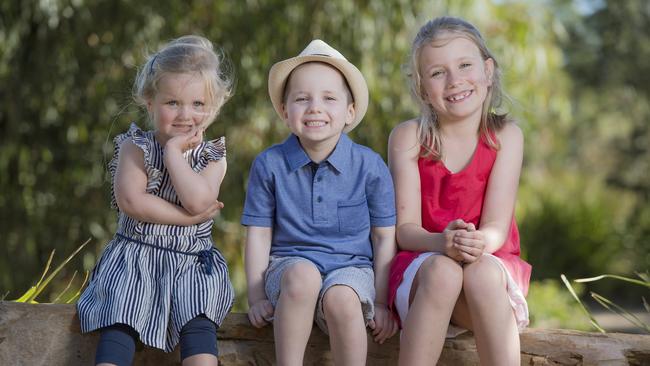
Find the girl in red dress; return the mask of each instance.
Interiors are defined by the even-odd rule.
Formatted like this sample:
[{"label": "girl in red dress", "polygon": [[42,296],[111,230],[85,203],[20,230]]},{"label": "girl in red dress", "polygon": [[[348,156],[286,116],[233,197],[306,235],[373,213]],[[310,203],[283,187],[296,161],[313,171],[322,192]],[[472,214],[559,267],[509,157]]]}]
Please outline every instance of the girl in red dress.
[{"label": "girl in red dress", "polygon": [[523,137],[520,128],[498,109],[502,96],[499,65],[474,26],[459,18],[443,17],[430,21],[421,28],[412,45],[410,81],[412,94],[421,107],[421,116],[400,124],[392,131],[389,141],[389,164],[396,188],[397,214],[397,240],[401,250],[392,263],[389,285],[389,303],[402,325],[400,365],[434,365],[440,356],[445,336],[453,336],[466,328],[473,331],[482,365],[520,365],[519,331],[528,324],[528,308],[524,297],[528,289],[531,266],[520,258],[519,233],[513,216],[523,156]]}]

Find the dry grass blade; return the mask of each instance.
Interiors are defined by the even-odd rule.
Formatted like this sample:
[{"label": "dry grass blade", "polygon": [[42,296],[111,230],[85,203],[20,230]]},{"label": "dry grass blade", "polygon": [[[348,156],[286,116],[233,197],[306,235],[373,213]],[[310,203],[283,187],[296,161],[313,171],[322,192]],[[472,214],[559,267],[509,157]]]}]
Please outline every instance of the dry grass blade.
[{"label": "dry grass blade", "polygon": [[579,298],[571,285],[564,274],[561,274],[561,278],[563,282],[571,294],[578,303],[585,314],[590,319],[590,323],[601,333],[607,333],[599,324],[583,303]]},{"label": "dry grass blade", "polygon": [[88,280],[89,276],[89,271],[86,271],[85,277],[83,282],[76,292],[76,293],[66,300],[65,301],[67,304],[75,302],[79,297],[81,293],[81,291],[85,286]]},{"label": "dry grass blade", "polygon": [[69,256],[46,277],[46,276],[49,271],[55,251],[53,250],[46,264],[45,268],[41,277],[35,286],[31,287],[25,294],[18,299],[13,301],[19,302],[34,303],[36,298],[50,282],[61,270],[73,257],[77,254],[89,243],[91,239],[88,239],[82,244]]},{"label": "dry grass blade", "polygon": [[77,272],[76,269],[73,273],[73,274],[67,285],[62,292],[60,292],[58,296],[51,302],[56,303],[57,303],[62,296],[62,295],[68,291],[71,286],[72,283],[76,276]]},{"label": "dry grass blade", "polygon": [[36,291],[34,295],[34,299],[41,292],[58,273],[69,261],[89,243],[91,239],[89,239],[81,245],[53,271],[43,282],[40,286],[38,286]]},{"label": "dry grass blade", "polygon": [[594,277],[589,278],[577,279],[573,281],[580,283],[592,282],[600,280],[606,278],[611,278],[616,279],[650,288],[650,282],[638,280],[626,277],[614,275],[607,274]]},{"label": "dry grass blade", "polygon": [[646,324],[640,319],[636,316],[608,299],[596,293],[590,292],[591,296],[600,304],[608,310],[614,313],[619,315],[624,318],[635,326],[645,330],[646,332],[650,333],[650,327]]}]

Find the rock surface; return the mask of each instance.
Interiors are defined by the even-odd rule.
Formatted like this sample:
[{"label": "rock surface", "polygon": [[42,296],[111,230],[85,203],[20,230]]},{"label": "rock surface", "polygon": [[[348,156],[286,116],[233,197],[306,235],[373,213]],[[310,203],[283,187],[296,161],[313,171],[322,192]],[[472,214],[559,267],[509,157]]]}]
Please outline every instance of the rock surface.
[{"label": "rock surface", "polygon": [[[0,365],[7,366],[59,365],[63,366],[92,365],[98,334],[94,333],[84,335],[80,333],[79,322],[73,305],[41,304],[25,304],[9,302],[0,302]],[[606,334],[561,330],[527,329],[521,336],[522,365],[650,365],[650,335],[638,335],[615,333]],[[271,327],[259,329],[251,327],[245,314],[231,313],[218,332],[221,365],[228,366],[251,365],[274,365],[273,331]],[[446,341],[439,365],[479,365],[473,337],[469,333]],[[332,365],[328,339],[316,326],[311,333],[304,365]],[[399,346],[399,337],[395,336],[381,346],[368,339],[368,366],[396,365]],[[155,366],[180,365],[178,350],[168,354],[155,349],[143,347],[136,352],[134,365]]]}]

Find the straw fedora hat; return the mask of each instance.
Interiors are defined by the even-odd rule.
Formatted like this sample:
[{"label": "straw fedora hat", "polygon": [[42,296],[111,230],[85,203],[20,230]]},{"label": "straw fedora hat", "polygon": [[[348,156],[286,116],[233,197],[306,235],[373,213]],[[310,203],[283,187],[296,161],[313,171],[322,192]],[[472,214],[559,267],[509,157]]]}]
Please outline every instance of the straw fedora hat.
[{"label": "straw fedora hat", "polygon": [[274,109],[279,116],[283,119],[282,109],[284,89],[288,77],[293,70],[300,65],[309,62],[322,62],[331,65],[341,72],[348,84],[354,101],[355,119],[342,130],[346,133],[355,128],[364,116],[367,110],[369,97],[367,84],[361,72],[339,52],[321,40],[317,39],[311,42],[298,56],[279,62],[273,65],[269,72],[268,87],[269,93]]}]

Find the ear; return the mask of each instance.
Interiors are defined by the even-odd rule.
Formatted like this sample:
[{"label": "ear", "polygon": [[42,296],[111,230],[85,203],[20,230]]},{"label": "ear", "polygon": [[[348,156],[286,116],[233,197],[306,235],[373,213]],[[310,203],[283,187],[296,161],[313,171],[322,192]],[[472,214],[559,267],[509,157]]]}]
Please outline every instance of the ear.
[{"label": "ear", "polygon": [[148,98],[146,102],[147,113],[148,112],[151,116],[153,108],[153,103],[151,98]]},{"label": "ear", "polygon": [[493,81],[494,69],[494,60],[491,58],[489,58],[484,61],[485,66],[485,70],[487,86],[491,86]]},{"label": "ear", "polygon": [[354,121],[356,114],[355,108],[354,107],[354,103],[350,103],[347,107],[345,121],[345,125],[349,125],[350,124]]},{"label": "ear", "polygon": [[286,104],[284,103],[281,104],[282,117],[283,121],[288,125],[288,113],[286,108]]}]

